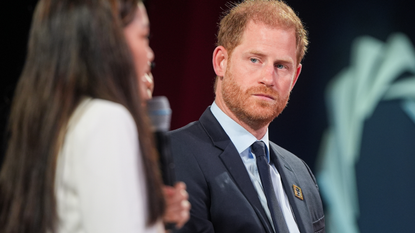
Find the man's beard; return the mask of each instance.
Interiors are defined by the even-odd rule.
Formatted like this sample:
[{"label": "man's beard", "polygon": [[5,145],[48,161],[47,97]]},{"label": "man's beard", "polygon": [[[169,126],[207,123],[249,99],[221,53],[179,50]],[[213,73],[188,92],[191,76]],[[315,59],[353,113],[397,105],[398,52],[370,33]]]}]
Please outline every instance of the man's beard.
[{"label": "man's beard", "polygon": [[[235,82],[233,76],[229,70],[227,70],[222,82],[222,93],[223,99],[228,108],[234,113],[237,118],[255,130],[259,129],[267,125],[280,114],[288,103],[289,95],[281,97],[278,92],[271,88],[264,85],[249,88],[245,91]],[[254,94],[262,94],[273,97],[274,101],[270,101],[262,100],[251,95]]]}]

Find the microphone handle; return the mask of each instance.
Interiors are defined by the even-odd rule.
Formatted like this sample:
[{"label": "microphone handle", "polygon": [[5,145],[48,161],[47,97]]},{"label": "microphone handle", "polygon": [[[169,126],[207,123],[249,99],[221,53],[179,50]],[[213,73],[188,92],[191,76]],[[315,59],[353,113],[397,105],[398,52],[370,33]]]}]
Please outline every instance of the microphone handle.
[{"label": "microphone handle", "polygon": [[165,132],[155,131],[155,136],[156,146],[159,153],[159,164],[163,181],[164,184],[170,186],[174,186],[175,182],[176,182],[175,171],[175,167],[171,153],[170,140],[170,139]]},{"label": "microphone handle", "polygon": [[[175,174],[175,166],[172,159],[170,143],[170,139],[165,132],[156,131],[154,134],[156,143],[157,150],[159,153],[159,164],[163,182],[166,185],[170,186],[174,186],[176,181]],[[172,233],[176,232],[176,223],[165,223],[165,229]]]}]

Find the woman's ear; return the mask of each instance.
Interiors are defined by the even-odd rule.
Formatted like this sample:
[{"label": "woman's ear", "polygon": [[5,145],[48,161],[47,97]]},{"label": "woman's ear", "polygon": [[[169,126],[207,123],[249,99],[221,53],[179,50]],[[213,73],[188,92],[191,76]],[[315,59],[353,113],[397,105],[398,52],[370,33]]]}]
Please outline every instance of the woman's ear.
[{"label": "woman's ear", "polygon": [[225,75],[228,57],[228,54],[226,49],[222,46],[217,46],[219,47],[216,47],[213,53],[213,60],[212,58],[213,65],[215,72],[218,77],[222,77]]}]

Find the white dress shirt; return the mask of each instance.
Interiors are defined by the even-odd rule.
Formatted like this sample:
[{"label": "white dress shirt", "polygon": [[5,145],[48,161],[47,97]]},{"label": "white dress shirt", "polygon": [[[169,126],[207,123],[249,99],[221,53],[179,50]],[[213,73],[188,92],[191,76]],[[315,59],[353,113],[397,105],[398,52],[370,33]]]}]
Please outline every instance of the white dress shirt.
[{"label": "white dress shirt", "polygon": [[138,135],[135,122],[127,109],[119,104],[103,100],[86,98],[77,108],[69,122],[63,145],[58,157],[55,182],[56,197],[58,214],[58,233],[149,233],[164,232],[161,220],[151,227],[146,225],[148,217],[147,208],[147,199],[144,172],[138,140]]},{"label": "white dress shirt", "polygon": [[[214,102],[210,109],[212,113],[218,121],[236,148],[247,170],[253,185],[257,191],[259,199],[266,213],[272,226],[272,221],[266,198],[263,190],[256,162],[256,158],[251,152],[251,145],[258,139],[224,113]],[[280,174],[274,165],[269,167],[274,190],[288,227],[290,233],[299,233],[299,230],[294,218],[289,201],[282,185]],[[267,158],[269,163],[269,146],[268,129],[261,141],[265,143],[267,151]]]}]

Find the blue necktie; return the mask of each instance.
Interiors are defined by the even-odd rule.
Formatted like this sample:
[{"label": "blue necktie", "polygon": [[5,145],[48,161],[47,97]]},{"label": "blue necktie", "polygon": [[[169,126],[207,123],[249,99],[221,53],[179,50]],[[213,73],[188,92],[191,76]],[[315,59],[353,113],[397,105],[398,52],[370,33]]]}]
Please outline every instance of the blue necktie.
[{"label": "blue necktie", "polygon": [[273,187],[269,169],[271,168],[267,161],[265,146],[265,143],[261,141],[257,141],[251,145],[251,149],[253,153],[254,153],[256,157],[256,161],[261,181],[263,188],[267,201],[268,206],[271,216],[276,233],[289,233],[289,231],[284,217],[275,195],[274,189]]}]

